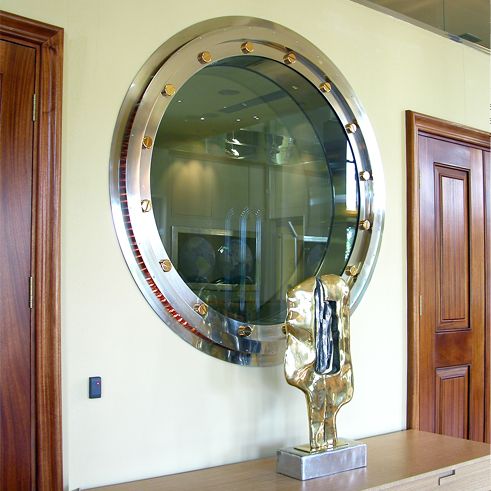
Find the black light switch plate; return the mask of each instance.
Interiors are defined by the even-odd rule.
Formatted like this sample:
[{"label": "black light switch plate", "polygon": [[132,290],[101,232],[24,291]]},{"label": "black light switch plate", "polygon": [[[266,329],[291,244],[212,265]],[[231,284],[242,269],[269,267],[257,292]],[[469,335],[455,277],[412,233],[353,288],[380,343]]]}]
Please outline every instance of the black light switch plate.
[{"label": "black light switch plate", "polygon": [[101,398],[102,388],[102,384],[101,377],[97,376],[98,377],[90,377],[89,380],[89,398],[93,399],[94,398]]}]

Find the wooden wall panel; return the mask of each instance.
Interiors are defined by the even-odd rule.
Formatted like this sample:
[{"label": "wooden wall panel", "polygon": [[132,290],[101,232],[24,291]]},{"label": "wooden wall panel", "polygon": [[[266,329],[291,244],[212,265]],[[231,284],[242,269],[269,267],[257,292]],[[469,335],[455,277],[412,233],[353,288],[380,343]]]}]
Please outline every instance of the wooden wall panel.
[{"label": "wooden wall panel", "polygon": [[436,370],[436,431],[441,434],[462,438],[468,438],[469,391],[469,366],[461,366],[459,367],[452,367],[440,368]]}]

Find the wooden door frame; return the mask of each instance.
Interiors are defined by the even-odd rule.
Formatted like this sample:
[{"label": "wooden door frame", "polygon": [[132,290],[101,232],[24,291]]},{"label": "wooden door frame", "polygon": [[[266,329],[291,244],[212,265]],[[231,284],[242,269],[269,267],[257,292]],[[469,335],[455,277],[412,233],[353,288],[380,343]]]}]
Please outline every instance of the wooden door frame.
[{"label": "wooden door frame", "polygon": [[[490,147],[490,133],[411,111],[406,111],[407,193],[407,319],[408,338],[407,401],[407,428],[418,429],[420,425],[419,404],[420,400],[419,387],[420,372],[419,359],[419,303],[420,281],[419,275],[420,261],[419,247],[420,243],[419,230],[420,225],[419,220],[420,213],[419,204],[419,181],[418,138],[420,134],[460,142],[489,151]],[[489,299],[491,292],[491,278],[490,253],[487,255],[486,290],[487,304],[485,318],[486,343],[485,398],[485,403],[489,408],[489,371],[491,311]],[[491,214],[489,181],[489,169],[483,169],[488,177],[484,183],[487,202],[486,227],[487,232],[485,246],[488,252],[491,244],[490,227]],[[489,436],[489,411],[486,411],[485,434]]]},{"label": "wooden door frame", "polygon": [[485,372],[487,376],[485,396],[485,441],[491,444],[491,429],[490,412],[491,402],[490,398],[491,374],[491,287],[491,198],[491,161],[488,153],[487,164],[484,168],[485,204],[486,204],[485,215],[486,219],[485,242],[486,251],[488,252],[486,260],[486,348]]},{"label": "wooden door frame", "polygon": [[33,409],[36,439],[35,448],[35,490],[40,491],[61,491],[63,486],[61,408],[61,340],[60,317],[60,220],[62,90],[63,29],[5,12],[0,10],[0,39],[35,48],[37,65],[36,96],[37,116],[34,130],[33,195],[33,263],[31,268],[34,285],[34,297],[33,322],[35,345],[34,405]]}]

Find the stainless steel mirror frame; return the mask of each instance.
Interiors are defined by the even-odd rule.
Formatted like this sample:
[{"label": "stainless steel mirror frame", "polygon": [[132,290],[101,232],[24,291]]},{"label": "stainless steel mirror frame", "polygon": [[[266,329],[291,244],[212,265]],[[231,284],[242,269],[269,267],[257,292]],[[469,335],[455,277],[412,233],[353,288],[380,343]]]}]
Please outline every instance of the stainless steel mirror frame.
[{"label": "stainless steel mirror frame", "polygon": [[150,198],[150,164],[153,150],[142,145],[144,137],[150,137],[153,141],[166,108],[174,96],[162,94],[165,84],[171,84],[177,89],[195,73],[205,66],[197,57],[204,51],[211,53],[214,61],[238,55],[248,56],[240,48],[247,41],[254,44],[254,56],[262,56],[284,63],[284,56],[291,52],[296,54],[296,62],[287,65],[301,74],[317,87],[327,81],[332,87],[331,91],[323,93],[345,127],[354,123],[358,131],[347,133],[360,174],[369,172],[360,178],[360,221],[369,220],[370,230],[360,227],[349,262],[356,269],[349,269],[343,276],[351,288],[351,311],[356,308],[372,276],[380,246],[384,219],[384,187],[382,165],[373,131],[366,115],[348,83],[331,61],[314,45],[289,29],[265,20],[246,17],[222,17],[205,21],[190,27],[168,40],[154,53],[137,74],[127,93],[118,116],[112,142],[110,162],[110,192],[113,220],[121,248],[129,268],[142,293],[163,321],[180,336],[195,347],[217,358],[242,365],[265,366],[280,364],[283,360],[285,339],[280,325],[264,326],[246,325],[252,329],[249,336],[239,335],[242,324],[210,309],[204,316],[195,310],[201,301],[182,279],[174,267],[165,273],[160,262],[170,259],[158,234],[153,214],[142,212],[141,201]]}]

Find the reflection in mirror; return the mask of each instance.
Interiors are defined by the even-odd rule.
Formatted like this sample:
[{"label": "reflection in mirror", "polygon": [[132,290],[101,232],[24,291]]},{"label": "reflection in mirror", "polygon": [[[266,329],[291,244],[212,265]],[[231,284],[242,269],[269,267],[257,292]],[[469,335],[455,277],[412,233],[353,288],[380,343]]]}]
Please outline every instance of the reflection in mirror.
[{"label": "reflection in mirror", "polygon": [[355,242],[358,221],[359,195],[356,163],[343,126],[319,90],[294,70],[276,61],[254,56],[228,58],[203,68],[186,82],[174,96],[163,116],[156,136],[151,163],[151,190],[154,216],[162,242],[178,272],[190,288],[213,309],[232,319],[253,324],[278,324],[284,321],[286,311],[285,298],[286,290],[309,276],[343,272]]}]

